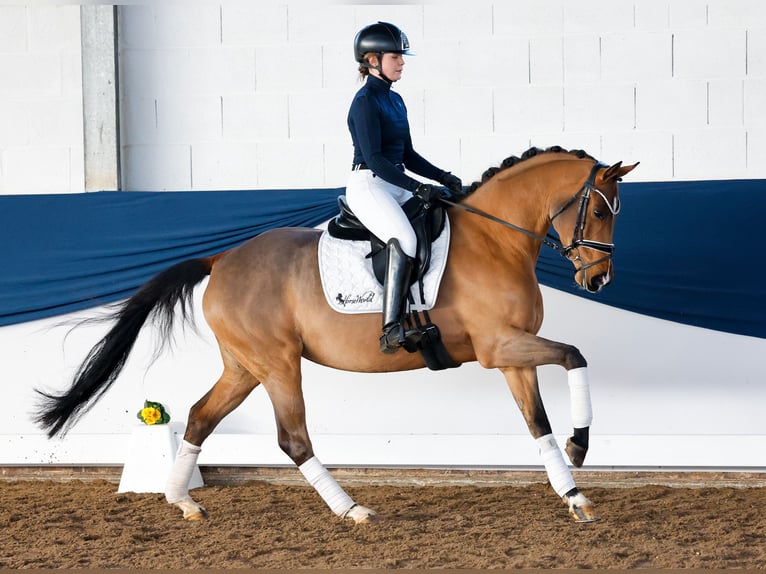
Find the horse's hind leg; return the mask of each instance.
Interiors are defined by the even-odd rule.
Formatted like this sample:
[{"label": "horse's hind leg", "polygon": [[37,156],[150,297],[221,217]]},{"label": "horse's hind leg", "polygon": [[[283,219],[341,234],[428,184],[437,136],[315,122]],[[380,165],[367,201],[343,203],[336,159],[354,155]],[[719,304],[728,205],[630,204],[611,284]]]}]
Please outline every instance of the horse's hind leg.
[{"label": "horse's hind leg", "polygon": [[509,387],[525,419],[531,434],[536,440],[540,449],[540,454],[552,488],[567,504],[571,515],[577,522],[590,522],[598,520],[594,513],[592,504],[578,489],[552,431],[540,394],[536,368],[508,368],[502,369]]},{"label": "horse's hind leg", "polygon": [[232,358],[224,353],[224,372],[212,389],[191,408],[184,437],[166,485],[165,494],[168,502],[177,506],[183,511],[184,518],[188,520],[200,520],[206,516],[206,510],[190,497],[188,488],[204,440],[209,436],[220,421],[240,404],[260,382],[243,368]]},{"label": "horse's hind leg", "polygon": [[376,513],[372,510],[357,504],[353,500],[342,488],[314,454],[312,445],[307,431],[304,400],[301,387],[300,356],[291,362],[283,369],[273,369],[268,377],[264,379],[264,385],[270,397],[274,409],[277,426],[279,447],[295,462],[304,477],[336,515],[342,518],[350,518],[356,523],[364,523],[372,521]]}]

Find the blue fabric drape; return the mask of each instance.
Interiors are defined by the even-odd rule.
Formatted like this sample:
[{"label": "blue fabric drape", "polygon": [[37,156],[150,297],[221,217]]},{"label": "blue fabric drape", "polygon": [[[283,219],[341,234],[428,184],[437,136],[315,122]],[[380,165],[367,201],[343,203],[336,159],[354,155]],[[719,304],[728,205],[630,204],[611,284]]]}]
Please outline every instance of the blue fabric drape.
[{"label": "blue fabric drape", "polygon": [[336,199],[343,189],[307,189],[303,190],[278,190],[191,192],[100,192],[96,193],[0,197],[1,251],[5,269],[0,279],[0,326],[52,316],[108,303],[128,296],[152,276],[176,262],[191,258],[211,255],[231,248],[271,228],[293,226],[314,226],[330,218],[337,210]]},{"label": "blue fabric drape", "polygon": [[[18,323],[92,307],[127,297],[154,274],[178,261],[224,251],[268,229],[289,226],[315,226],[337,213],[336,198],[344,189],[322,189],[189,192],[118,192],[0,197],[0,246],[4,268],[0,280],[0,325]],[[765,277],[757,255],[764,226],[761,221],[766,205],[766,180],[624,183],[621,187],[622,210],[617,221],[614,282],[597,295],[589,295],[574,285],[572,264],[544,246],[536,270],[542,284],[602,303],[655,317],[721,331],[766,338],[766,306],[763,301]]]},{"label": "blue fabric drape", "polygon": [[671,321],[738,334],[766,338],[766,275],[758,257],[764,229],[762,214],[766,208],[766,180],[725,180],[648,183],[622,183],[620,187],[622,210],[618,217],[615,232],[615,276],[613,282],[598,294],[590,295],[574,285],[570,264],[550,250],[543,250],[538,261],[538,278],[542,284],[623,309]]}]

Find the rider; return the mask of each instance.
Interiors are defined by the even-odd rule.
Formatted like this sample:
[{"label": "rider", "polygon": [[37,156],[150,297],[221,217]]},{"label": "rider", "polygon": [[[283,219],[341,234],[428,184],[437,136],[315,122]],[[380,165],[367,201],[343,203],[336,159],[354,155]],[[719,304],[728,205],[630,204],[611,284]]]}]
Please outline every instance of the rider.
[{"label": "rider", "polygon": [[347,121],[354,148],[352,171],[346,189],[347,202],[360,221],[387,246],[387,262],[383,292],[383,331],[380,341],[380,351],[387,354],[396,352],[405,340],[402,319],[417,247],[416,235],[401,206],[414,195],[427,204],[436,200],[440,193],[439,188],[413,179],[405,173],[405,169],[423,177],[436,181],[456,194],[462,190],[461,180],[453,174],[435,167],[413,149],[406,108],[400,95],[390,89],[392,84],[401,78],[405,54],[410,54],[408,38],[397,26],[383,21],[363,27],[354,39],[354,53],[359,66],[360,79],[366,80],[353,99]]}]

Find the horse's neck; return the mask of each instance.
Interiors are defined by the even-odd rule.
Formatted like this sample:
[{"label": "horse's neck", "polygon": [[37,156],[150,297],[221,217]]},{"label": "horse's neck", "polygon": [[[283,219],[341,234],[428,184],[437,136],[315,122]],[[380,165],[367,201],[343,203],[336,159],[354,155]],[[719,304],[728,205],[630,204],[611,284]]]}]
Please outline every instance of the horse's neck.
[{"label": "horse's neck", "polygon": [[[494,178],[483,185],[475,194],[473,206],[539,236],[545,236],[550,226],[551,218],[557,207],[564,204],[577,190],[578,183],[587,173],[590,168],[589,164],[571,156],[538,156],[498,174]],[[506,237],[516,245],[521,237],[517,231],[508,230],[501,235],[493,226],[487,228],[487,234],[496,235],[498,241],[503,242]],[[539,250],[539,242],[533,242],[533,248]]]}]

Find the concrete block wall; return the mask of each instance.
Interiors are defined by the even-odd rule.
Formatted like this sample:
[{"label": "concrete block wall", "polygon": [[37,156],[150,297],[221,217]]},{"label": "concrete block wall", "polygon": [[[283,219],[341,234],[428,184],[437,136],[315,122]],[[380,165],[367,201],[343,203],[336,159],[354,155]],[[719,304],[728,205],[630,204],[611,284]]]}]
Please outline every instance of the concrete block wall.
[{"label": "concrete block wall", "polygon": [[[371,5],[224,0],[220,2],[132,4],[119,7],[123,189],[143,190],[326,187],[344,185],[352,152],[345,122],[349,101],[359,86],[350,41],[361,26],[379,19],[396,22],[407,32],[417,56],[408,58],[404,78],[395,87],[406,99],[416,148],[429,159],[471,181],[489,166],[532,145],[583,148],[604,161],[642,161],[632,180],[759,178],[766,176],[766,4],[760,0],[566,0]],[[82,104],[79,6],[27,4],[0,6],[0,193],[78,192],[83,190]]]},{"label": "concrete block wall", "polygon": [[345,121],[349,101],[359,86],[351,53],[352,37],[361,26],[380,19],[395,22],[405,30],[417,55],[408,59],[403,79],[395,86],[407,102],[415,147],[434,162],[471,181],[489,166],[532,145],[582,148],[605,161],[643,161],[633,180],[756,178],[766,176],[764,158],[766,134],[766,4],[753,0],[590,0],[576,3],[550,0],[539,2],[432,3],[421,5],[230,3],[183,7],[127,6],[121,8],[124,182],[127,189],[191,189],[324,187],[344,185],[352,151]]},{"label": "concrete block wall", "polygon": [[0,194],[26,194],[76,192],[84,189],[80,28],[79,6],[27,5],[13,3],[0,6]]}]

